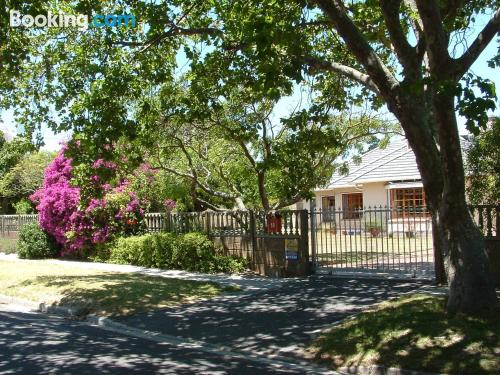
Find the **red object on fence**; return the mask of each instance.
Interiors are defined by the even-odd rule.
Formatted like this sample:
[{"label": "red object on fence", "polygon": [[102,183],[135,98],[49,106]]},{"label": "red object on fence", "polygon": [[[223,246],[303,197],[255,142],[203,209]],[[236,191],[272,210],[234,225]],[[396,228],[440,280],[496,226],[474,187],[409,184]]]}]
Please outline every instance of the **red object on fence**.
[{"label": "red object on fence", "polygon": [[267,216],[267,233],[281,233],[282,221],[281,216],[271,214]]}]

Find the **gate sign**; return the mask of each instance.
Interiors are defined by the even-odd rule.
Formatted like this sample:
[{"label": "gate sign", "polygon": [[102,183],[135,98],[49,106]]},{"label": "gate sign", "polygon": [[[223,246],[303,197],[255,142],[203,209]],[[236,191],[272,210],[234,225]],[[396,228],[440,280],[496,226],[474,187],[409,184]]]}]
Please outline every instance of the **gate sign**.
[{"label": "gate sign", "polygon": [[286,260],[297,260],[299,259],[298,250],[298,239],[285,239],[285,256]]}]

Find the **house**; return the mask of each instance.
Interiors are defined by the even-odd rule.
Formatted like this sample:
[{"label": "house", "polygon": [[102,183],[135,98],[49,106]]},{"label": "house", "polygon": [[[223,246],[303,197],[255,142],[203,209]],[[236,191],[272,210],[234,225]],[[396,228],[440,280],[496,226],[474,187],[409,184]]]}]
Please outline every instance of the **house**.
[{"label": "house", "polygon": [[407,231],[410,221],[413,232],[430,231],[430,216],[426,209],[425,193],[414,154],[405,139],[391,141],[385,148],[376,148],[362,155],[360,164],[350,161],[347,175],[342,175],[336,172],[326,187],[315,189],[315,209],[321,212],[320,223],[335,222],[337,227],[357,227],[362,228],[367,225],[367,220],[362,217],[367,215],[367,210],[378,210],[370,212],[370,217],[375,217],[386,224],[390,223],[390,232]]},{"label": "house", "polygon": [[365,206],[376,207],[382,206],[393,207],[414,207],[425,206],[425,195],[420,175],[414,155],[406,140],[394,140],[385,148],[376,148],[362,155],[360,164],[349,162],[349,173],[343,176],[336,171],[327,187],[315,189],[316,203],[316,209],[322,209],[334,208],[348,211],[347,215],[355,215],[355,210]]}]

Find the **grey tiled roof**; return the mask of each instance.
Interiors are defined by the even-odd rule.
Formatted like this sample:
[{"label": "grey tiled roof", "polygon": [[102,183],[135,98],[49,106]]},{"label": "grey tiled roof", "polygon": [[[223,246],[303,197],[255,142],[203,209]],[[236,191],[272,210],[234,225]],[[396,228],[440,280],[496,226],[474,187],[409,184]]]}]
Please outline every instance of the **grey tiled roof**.
[{"label": "grey tiled roof", "polygon": [[[326,189],[347,186],[354,186],[357,184],[380,181],[380,182],[395,181],[412,181],[421,179],[414,154],[408,144],[406,139],[392,140],[385,149],[377,148],[372,150],[362,155],[360,164],[356,164],[352,161],[348,163],[349,171],[348,175],[341,175],[336,171]],[[473,136],[460,136],[461,149],[466,152],[473,142]]]},{"label": "grey tiled roof", "polygon": [[406,139],[394,140],[384,149],[378,148],[372,150],[361,156],[361,163],[357,165],[353,162],[349,163],[349,175],[341,175],[336,172],[332,178],[328,188],[344,186],[353,186],[358,183],[380,181],[391,181],[396,180],[400,181],[409,180],[417,180],[421,178],[413,152],[407,143]]}]

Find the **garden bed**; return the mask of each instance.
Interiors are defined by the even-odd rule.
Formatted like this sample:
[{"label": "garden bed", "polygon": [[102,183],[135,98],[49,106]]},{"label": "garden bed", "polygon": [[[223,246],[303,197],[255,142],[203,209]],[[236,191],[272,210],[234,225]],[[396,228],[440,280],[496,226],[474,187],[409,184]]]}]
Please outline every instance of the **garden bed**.
[{"label": "garden bed", "polygon": [[435,373],[458,374],[500,374],[500,345],[498,333],[500,332],[500,308],[484,316],[468,317],[459,315],[452,317],[444,312],[444,298],[424,295],[415,295],[381,304],[374,309],[360,314],[335,327],[315,340],[308,350],[318,361],[337,369],[345,367],[367,367],[375,365]]},{"label": "garden bed", "polygon": [[63,266],[45,261],[0,260],[0,293],[8,296],[25,299],[39,303],[43,302],[48,305],[61,306],[73,306],[81,308],[88,314],[93,313],[103,316],[126,315],[162,308],[183,303],[188,303],[214,297],[228,291],[236,291],[235,287],[225,287],[213,282],[204,282],[149,276],[133,273],[111,272],[67,266]]}]

